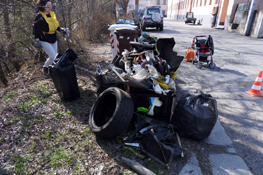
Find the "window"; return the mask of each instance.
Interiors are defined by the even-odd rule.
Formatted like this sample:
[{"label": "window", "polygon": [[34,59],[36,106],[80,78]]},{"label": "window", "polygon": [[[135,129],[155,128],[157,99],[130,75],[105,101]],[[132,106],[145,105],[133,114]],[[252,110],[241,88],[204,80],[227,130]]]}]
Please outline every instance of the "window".
[{"label": "window", "polygon": [[160,5],[160,0],[157,0],[157,5]]},{"label": "window", "polygon": [[154,13],[160,13],[160,12],[159,8],[148,8],[147,11],[147,15],[152,15]]},{"label": "window", "polygon": [[189,12],[187,17],[189,18],[193,18],[193,13],[191,12]]},{"label": "window", "polygon": [[206,6],[207,0],[204,1],[204,6]]},{"label": "window", "polygon": [[166,1],[168,0],[163,0],[163,5],[166,5]]},{"label": "window", "polygon": [[200,8],[202,5],[202,0],[200,0]]},{"label": "window", "polygon": [[198,0],[196,2],[196,8],[198,5]]},{"label": "window", "polygon": [[213,4],[212,3],[212,0],[210,0],[209,5]]}]

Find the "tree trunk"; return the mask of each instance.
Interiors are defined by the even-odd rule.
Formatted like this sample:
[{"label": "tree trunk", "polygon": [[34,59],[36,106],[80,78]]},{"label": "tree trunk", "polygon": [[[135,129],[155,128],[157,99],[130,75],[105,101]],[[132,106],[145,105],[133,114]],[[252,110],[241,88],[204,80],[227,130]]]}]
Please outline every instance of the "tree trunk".
[{"label": "tree trunk", "polygon": [[1,65],[0,63],[0,78],[3,84],[7,87],[8,85],[8,80],[6,78]]},{"label": "tree trunk", "polygon": [[[4,20],[4,30],[9,41],[10,41],[11,37],[11,34],[9,20],[9,14],[8,9],[6,5],[6,3],[7,5],[6,0],[3,0],[3,2],[4,6],[2,6],[3,8],[3,12],[4,12],[3,16]],[[1,64],[0,65],[0,78],[4,85],[7,86],[8,81],[7,80],[3,71]]]},{"label": "tree trunk", "polygon": [[3,8],[4,15],[3,13],[4,21],[4,28],[6,35],[9,40],[11,40],[11,32],[9,18],[9,12],[7,7],[7,3],[6,0],[3,0],[3,4],[5,5],[2,6]]},{"label": "tree trunk", "polygon": [[[20,62],[13,58],[15,58],[15,48],[13,44],[12,43],[12,38],[10,22],[9,15],[9,11],[7,7],[7,3],[8,4],[6,0],[3,0],[3,5],[4,3],[3,9],[4,15],[3,13],[4,21],[4,30],[6,34],[8,41],[7,51],[8,55],[7,56],[10,61],[13,65],[15,67],[16,71],[19,71],[21,67],[20,64]],[[15,15],[14,13],[13,15]]]}]

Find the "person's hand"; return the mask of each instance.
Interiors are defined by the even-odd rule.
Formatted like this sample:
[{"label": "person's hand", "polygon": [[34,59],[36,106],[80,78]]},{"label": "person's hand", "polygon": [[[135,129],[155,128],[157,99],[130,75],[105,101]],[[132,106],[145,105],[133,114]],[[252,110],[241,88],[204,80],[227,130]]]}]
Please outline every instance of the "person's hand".
[{"label": "person's hand", "polygon": [[42,45],[40,41],[38,40],[36,40],[36,47],[38,48],[42,48]]}]

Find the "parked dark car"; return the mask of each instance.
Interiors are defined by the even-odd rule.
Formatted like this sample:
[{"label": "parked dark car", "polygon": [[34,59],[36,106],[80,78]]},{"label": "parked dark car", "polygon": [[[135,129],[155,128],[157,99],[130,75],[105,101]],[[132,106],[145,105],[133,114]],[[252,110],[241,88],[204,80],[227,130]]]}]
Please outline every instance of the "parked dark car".
[{"label": "parked dark car", "polygon": [[194,13],[192,12],[187,12],[185,18],[185,24],[189,23],[193,23],[195,26],[196,20],[196,18],[194,18]]},{"label": "parked dark car", "polygon": [[147,27],[156,27],[157,30],[163,31],[163,17],[162,10],[160,6],[149,6],[145,8],[144,12],[140,15],[139,20],[140,27],[144,32]]}]

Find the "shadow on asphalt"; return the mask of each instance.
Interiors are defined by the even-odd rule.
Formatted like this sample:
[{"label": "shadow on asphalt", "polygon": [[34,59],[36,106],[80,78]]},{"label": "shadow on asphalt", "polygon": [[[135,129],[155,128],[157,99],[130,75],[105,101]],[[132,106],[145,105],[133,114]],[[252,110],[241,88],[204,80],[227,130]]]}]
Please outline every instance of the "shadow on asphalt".
[{"label": "shadow on asphalt", "polygon": [[[233,144],[235,149],[238,150],[238,155],[240,155],[240,152],[244,161],[248,166],[249,170],[254,174],[256,174],[256,172],[262,172],[262,162],[263,158],[263,154],[258,151],[259,148],[262,147],[263,142],[261,142],[256,139],[251,137],[247,138],[247,134],[243,133],[244,137],[241,137],[237,134],[232,134],[231,140],[233,140]],[[222,118],[226,118],[229,121],[233,121],[228,124],[224,123],[226,122],[221,122],[221,123],[224,127],[226,131],[226,133],[233,133],[237,132],[230,123],[235,123],[240,127],[244,128],[248,128],[252,126],[254,130],[258,130],[262,132],[263,131],[262,126],[263,122],[260,120],[251,119],[247,118],[243,121],[243,117],[235,117],[234,115],[223,112],[220,109],[219,114]],[[255,157],[253,158],[248,158],[250,157]],[[245,103],[242,104],[245,106]],[[247,108],[246,106],[245,109]],[[253,127],[252,125],[253,122]]]},{"label": "shadow on asphalt", "polygon": [[237,71],[229,69],[220,69],[221,70],[219,71],[226,72],[234,74],[238,76],[247,77],[247,75],[242,73],[239,71]]}]

